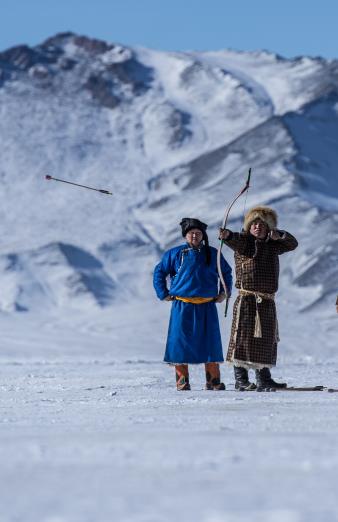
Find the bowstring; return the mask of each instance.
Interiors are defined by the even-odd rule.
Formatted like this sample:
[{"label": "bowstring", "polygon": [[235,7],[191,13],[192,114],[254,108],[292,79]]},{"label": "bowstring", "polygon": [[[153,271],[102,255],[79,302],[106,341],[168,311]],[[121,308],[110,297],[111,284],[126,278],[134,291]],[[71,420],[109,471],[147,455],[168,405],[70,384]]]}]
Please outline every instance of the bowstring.
[{"label": "bowstring", "polygon": [[246,208],[247,198],[250,187],[250,185],[247,190],[246,190],[244,203],[243,212],[243,226],[244,224],[245,216],[246,212]]}]

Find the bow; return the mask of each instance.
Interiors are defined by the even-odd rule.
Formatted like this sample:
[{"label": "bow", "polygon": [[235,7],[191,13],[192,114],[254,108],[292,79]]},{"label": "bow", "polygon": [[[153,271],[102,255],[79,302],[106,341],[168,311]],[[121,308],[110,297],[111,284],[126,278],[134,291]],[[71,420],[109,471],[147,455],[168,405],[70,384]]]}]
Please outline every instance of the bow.
[{"label": "bow", "polygon": [[[220,239],[220,243],[217,254],[217,268],[220,280],[226,292],[226,300],[225,311],[224,315],[226,318],[227,314],[228,308],[231,295],[229,291],[226,287],[222,272],[221,265],[221,252],[224,241]],[[241,190],[227,207],[225,213],[221,228],[225,230],[230,211],[233,206],[238,199],[249,189],[250,185],[251,172],[251,168],[249,168],[248,175],[245,186]]]}]

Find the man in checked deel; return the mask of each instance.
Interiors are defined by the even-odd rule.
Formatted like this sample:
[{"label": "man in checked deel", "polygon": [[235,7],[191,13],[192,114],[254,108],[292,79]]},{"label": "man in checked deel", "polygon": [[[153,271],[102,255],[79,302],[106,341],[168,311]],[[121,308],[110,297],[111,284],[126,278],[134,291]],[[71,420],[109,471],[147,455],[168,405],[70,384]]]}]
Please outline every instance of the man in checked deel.
[{"label": "man in checked deel", "polygon": [[[277,355],[277,346],[279,339],[275,300],[275,294],[278,290],[279,270],[279,255],[294,250],[298,244],[296,239],[288,232],[277,229],[277,213],[269,207],[257,206],[249,211],[245,216],[244,229],[242,233],[236,233],[226,229],[221,229],[220,236],[224,243],[235,252],[236,286],[240,292],[234,304],[233,320],[227,359],[234,367],[236,389],[243,390],[271,391],[280,388],[285,388],[287,383],[276,383],[271,376],[270,369],[276,365]],[[254,369],[256,376],[256,384],[249,382],[248,369]]]}]

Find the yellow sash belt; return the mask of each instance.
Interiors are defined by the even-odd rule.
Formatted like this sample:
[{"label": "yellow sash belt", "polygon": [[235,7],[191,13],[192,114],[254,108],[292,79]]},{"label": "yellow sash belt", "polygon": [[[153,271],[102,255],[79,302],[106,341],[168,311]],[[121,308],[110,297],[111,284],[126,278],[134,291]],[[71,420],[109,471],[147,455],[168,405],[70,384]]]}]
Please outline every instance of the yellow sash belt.
[{"label": "yellow sash belt", "polygon": [[212,297],[180,297],[176,296],[175,299],[178,300],[182,301],[186,303],[199,304],[203,304],[209,302],[214,301],[214,298]]}]

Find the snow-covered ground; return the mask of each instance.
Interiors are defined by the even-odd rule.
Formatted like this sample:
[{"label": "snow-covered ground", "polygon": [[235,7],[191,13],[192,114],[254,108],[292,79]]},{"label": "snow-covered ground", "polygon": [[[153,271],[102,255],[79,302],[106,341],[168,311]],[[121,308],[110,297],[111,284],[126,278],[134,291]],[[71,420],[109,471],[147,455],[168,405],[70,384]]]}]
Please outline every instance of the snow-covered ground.
[{"label": "snow-covered ground", "polygon": [[[226,365],[221,369],[227,386],[227,392],[204,391],[203,367],[191,367],[192,390],[188,393],[175,391],[173,369],[161,362],[169,306],[163,304],[154,328],[151,307],[129,306],[129,315],[126,309],[115,310],[111,317],[91,316],[85,323],[82,315],[62,318],[29,314],[0,317],[1,340],[0,375],[0,476],[0,522],[168,522],[178,518],[193,522],[334,522],[338,520],[336,479],[338,472],[337,436],[338,432],[338,394],[315,392],[240,393],[233,391],[233,373]],[[338,386],[338,358],[325,363],[325,346],[320,363],[301,353],[292,363],[287,356],[274,372],[275,378],[287,379],[290,384]]]}]

